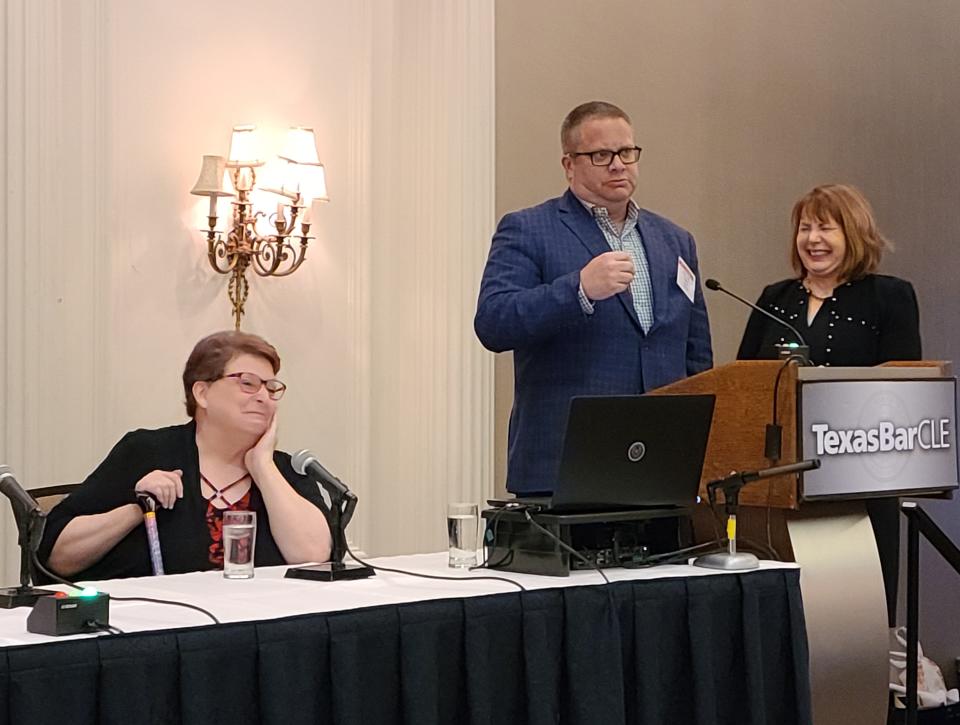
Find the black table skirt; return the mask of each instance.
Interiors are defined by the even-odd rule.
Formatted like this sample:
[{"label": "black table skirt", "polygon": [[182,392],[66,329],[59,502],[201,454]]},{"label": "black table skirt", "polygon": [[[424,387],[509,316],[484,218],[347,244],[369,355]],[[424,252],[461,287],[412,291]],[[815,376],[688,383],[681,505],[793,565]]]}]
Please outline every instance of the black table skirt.
[{"label": "black table skirt", "polygon": [[614,583],[609,586],[584,586],[389,606],[266,621],[112,636],[0,650],[1,725],[180,723],[202,725],[334,723],[338,725],[544,725],[689,724],[783,725],[811,723],[808,654],[797,570],[769,570],[742,574]]}]

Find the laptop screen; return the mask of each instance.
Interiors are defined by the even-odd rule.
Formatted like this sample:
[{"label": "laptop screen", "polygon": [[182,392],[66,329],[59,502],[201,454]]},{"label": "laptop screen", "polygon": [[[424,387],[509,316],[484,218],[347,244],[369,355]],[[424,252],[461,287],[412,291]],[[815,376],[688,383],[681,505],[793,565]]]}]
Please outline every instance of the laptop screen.
[{"label": "laptop screen", "polygon": [[696,502],[715,401],[714,395],[576,396],[571,402],[559,470],[559,480],[551,502],[551,509],[567,508],[588,509],[678,506],[691,506]]}]

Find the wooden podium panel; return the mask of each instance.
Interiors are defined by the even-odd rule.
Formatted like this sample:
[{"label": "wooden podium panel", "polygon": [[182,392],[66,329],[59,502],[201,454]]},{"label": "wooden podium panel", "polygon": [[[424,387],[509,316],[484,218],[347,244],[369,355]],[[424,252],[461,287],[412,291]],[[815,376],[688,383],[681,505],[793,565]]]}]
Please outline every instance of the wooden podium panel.
[{"label": "wooden podium panel", "polygon": [[[779,389],[777,417],[782,427],[780,462],[789,463],[796,461],[797,440],[796,427],[797,416],[796,403],[797,369],[795,364],[784,365],[778,360],[739,361],[718,367],[649,392],[650,395],[671,394],[712,394],[716,396],[716,405],[701,480],[700,496],[706,499],[705,483],[736,471],[759,470],[778,463],[764,458],[765,428],[772,421],[774,388],[778,373],[782,372]],[[793,474],[755,482],[741,490],[740,505],[794,509],[799,508],[797,476]]]}]

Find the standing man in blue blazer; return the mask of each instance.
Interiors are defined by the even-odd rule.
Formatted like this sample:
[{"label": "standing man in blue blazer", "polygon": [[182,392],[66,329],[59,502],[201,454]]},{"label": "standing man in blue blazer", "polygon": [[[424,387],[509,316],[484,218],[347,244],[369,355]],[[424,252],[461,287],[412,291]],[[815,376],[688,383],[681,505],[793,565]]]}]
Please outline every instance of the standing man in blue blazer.
[{"label": "standing man in blue blazer", "polygon": [[483,345],[494,352],[514,351],[515,393],[509,432],[507,489],[519,496],[550,494],[554,490],[571,397],[581,395],[638,394],[712,367],[712,354],[707,315],[702,294],[695,242],[688,232],[664,218],[640,208],[632,198],[637,183],[639,154],[629,116],[615,105],[599,101],[582,104],[570,112],[561,126],[562,164],[570,187],[564,195],[503,217],[495,234],[481,284],[474,329]]}]

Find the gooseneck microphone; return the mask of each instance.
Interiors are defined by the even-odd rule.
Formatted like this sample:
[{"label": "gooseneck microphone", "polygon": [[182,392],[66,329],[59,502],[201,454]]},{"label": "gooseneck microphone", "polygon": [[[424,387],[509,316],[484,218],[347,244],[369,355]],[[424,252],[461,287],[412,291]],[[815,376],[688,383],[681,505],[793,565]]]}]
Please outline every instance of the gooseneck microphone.
[{"label": "gooseneck microphone", "polygon": [[[706,279],[704,285],[712,291],[720,291],[733,298],[791,331],[798,341],[799,347],[788,347],[784,350],[778,346],[785,366],[791,361],[795,361],[802,365],[810,365],[810,348],[799,331],[787,322],[745,299],[726,289],[715,279]],[[780,381],[783,370],[783,365],[775,378],[773,396],[773,410],[771,422],[766,426],[765,433],[764,454],[766,458],[774,462],[780,459],[782,448],[782,429],[778,422],[777,409]]]},{"label": "gooseneck microphone", "polygon": [[726,289],[716,279],[707,279],[704,284],[709,289],[713,291],[720,291],[774,321],[780,325],[790,330],[802,346],[808,347],[805,340],[798,330],[784,320]]}]

